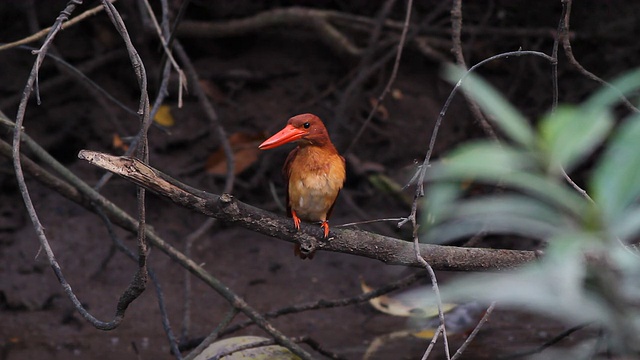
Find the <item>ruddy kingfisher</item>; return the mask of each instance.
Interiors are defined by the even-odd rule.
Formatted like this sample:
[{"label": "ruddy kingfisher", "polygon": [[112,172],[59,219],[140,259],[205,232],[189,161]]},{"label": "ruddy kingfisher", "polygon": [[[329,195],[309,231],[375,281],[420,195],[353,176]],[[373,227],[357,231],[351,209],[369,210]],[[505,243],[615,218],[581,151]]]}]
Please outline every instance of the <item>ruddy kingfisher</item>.
[{"label": "ruddy kingfisher", "polygon": [[[328,221],[339,193],[343,186],[346,177],[345,160],[336,150],[321,119],[317,116],[312,114],[302,114],[290,118],[283,129],[262,143],[259,148],[263,150],[270,149],[295,141],[298,145],[289,154],[285,161],[283,168],[283,174],[285,181],[287,214],[293,218],[296,229],[300,230],[300,221],[321,222],[325,240],[329,235],[329,226]],[[304,259],[308,256],[301,253],[298,244],[295,253]]]}]

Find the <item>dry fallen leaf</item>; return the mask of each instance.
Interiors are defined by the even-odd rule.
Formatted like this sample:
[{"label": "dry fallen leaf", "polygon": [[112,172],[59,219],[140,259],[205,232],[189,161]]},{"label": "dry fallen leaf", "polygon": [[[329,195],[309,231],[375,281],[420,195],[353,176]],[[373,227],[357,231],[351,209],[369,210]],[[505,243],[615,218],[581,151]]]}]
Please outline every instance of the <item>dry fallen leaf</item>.
[{"label": "dry fallen leaf", "polygon": [[[228,137],[233,154],[235,162],[234,174],[237,175],[241,173],[257,161],[260,151],[257,146],[267,138],[267,134],[263,132],[258,134],[252,133],[236,132]],[[223,148],[220,148],[210,155],[206,162],[205,169],[209,174],[224,176],[227,171],[227,163]]]},{"label": "dry fallen leaf", "polygon": [[396,100],[402,100],[403,96],[404,96],[401,90],[396,88],[392,90],[391,93],[392,98]]},{"label": "dry fallen leaf", "polygon": [[418,332],[412,333],[413,336],[418,338],[425,339],[432,339],[434,336],[437,329],[426,329]]},{"label": "dry fallen leaf", "polygon": [[161,105],[158,110],[154,118],[154,122],[164,127],[171,127],[175,125],[175,121],[172,115],[170,110],[170,106],[166,105]]},{"label": "dry fallen leaf", "polygon": [[206,95],[215,103],[224,103],[228,101],[227,97],[219,87],[213,82],[209,80],[203,79],[199,81],[202,88]]},{"label": "dry fallen leaf", "polygon": [[[370,304],[379,311],[393,316],[412,317],[419,317],[426,318],[438,316],[438,309],[437,304],[433,303],[425,302],[425,298],[432,298],[432,291],[430,286],[423,286],[406,290],[393,296],[383,295],[369,300]],[[447,312],[455,308],[458,304],[450,304],[444,303],[443,305],[443,312]],[[364,293],[374,290],[361,279],[361,288]]]},{"label": "dry fallen leaf", "polygon": [[[472,301],[458,305],[454,308],[449,310],[444,317],[446,330],[448,334],[467,334],[474,329],[486,311],[487,306],[480,303]],[[413,329],[412,334],[415,337],[428,339],[432,338],[440,323],[438,316],[431,318],[412,318],[410,322],[410,328]]]},{"label": "dry fallen leaf", "polygon": [[119,135],[120,134],[114,133],[112,139],[112,145],[114,149],[121,150],[124,152],[128,151],[129,145],[125,143]]},{"label": "dry fallen leaf", "polygon": [[[431,339],[440,325],[440,322],[437,305],[427,300],[433,298],[431,286],[422,286],[403,291],[393,296],[385,295],[369,300],[370,304],[379,311],[390,315],[410,318],[407,325],[409,329],[393,333],[394,337],[403,336],[412,336],[424,339]],[[466,334],[474,328],[486,310],[486,306],[478,302],[473,301],[461,304],[446,303],[442,304],[446,329],[448,334]],[[361,288],[364,293],[374,290],[361,279]]]},{"label": "dry fallen leaf", "polygon": [[[389,116],[389,112],[386,107],[382,104],[380,104],[377,108],[377,112],[382,120],[388,120]],[[377,103],[378,105],[378,100],[372,97],[368,99],[372,107],[375,107]]]}]

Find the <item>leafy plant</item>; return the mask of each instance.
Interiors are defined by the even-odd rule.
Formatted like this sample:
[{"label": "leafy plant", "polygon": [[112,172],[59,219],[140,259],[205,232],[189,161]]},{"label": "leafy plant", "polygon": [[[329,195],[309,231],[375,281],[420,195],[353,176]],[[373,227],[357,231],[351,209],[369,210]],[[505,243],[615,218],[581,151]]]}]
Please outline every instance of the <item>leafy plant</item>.
[{"label": "leafy plant", "polygon": [[[547,115],[534,127],[493,89],[479,78],[468,76],[463,83],[463,89],[478,102],[504,136],[505,142],[480,141],[464,144],[433,165],[427,176],[428,185],[423,223],[427,229],[423,239],[433,242],[442,242],[483,232],[522,235],[547,241],[547,246],[541,260],[511,272],[470,275],[443,287],[444,301],[477,300],[521,308],[552,316],[571,324],[592,323],[602,328],[609,336],[609,350],[626,354],[640,354],[640,255],[631,243],[640,231],[640,114],[630,114],[617,125],[612,113],[621,93],[626,94],[640,88],[640,71],[633,71],[614,82],[614,87],[602,89],[578,106],[564,105]],[[600,146],[604,146],[586,182],[589,196],[580,193],[565,180],[564,175],[592,156]],[[460,184],[470,181],[491,185],[499,185],[500,191],[478,197],[468,196]],[[446,77],[455,82],[464,75],[459,69],[449,68]]]}]

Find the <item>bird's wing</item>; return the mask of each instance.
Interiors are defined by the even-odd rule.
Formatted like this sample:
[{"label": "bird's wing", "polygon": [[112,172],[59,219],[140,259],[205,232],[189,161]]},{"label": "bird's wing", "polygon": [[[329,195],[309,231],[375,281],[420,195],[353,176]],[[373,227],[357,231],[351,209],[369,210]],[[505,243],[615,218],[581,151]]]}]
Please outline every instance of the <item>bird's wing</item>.
[{"label": "bird's wing", "polygon": [[[336,202],[340,192],[340,190],[337,191],[336,196],[333,201],[330,207],[327,212],[326,216],[327,220],[329,219],[331,215]],[[343,165],[345,168],[346,171],[346,162],[344,158],[345,157],[339,156],[343,163]]]},{"label": "bird's wing", "polygon": [[299,149],[300,148],[296,147],[289,153],[284,163],[282,170],[282,174],[284,179],[285,185],[285,197],[286,195],[285,201],[287,213],[288,216],[292,216],[289,195],[289,179],[291,175],[291,167],[293,161],[297,155]]}]

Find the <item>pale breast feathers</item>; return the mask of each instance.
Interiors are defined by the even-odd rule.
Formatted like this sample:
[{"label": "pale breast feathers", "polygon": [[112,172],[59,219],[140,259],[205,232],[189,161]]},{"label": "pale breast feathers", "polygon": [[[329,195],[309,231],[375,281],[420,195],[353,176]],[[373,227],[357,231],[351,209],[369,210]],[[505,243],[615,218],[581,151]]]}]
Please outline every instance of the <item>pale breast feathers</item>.
[{"label": "pale breast feathers", "polygon": [[310,220],[325,220],[327,211],[330,209],[343,185],[345,172],[345,167],[343,158],[336,154],[331,154],[331,158],[327,158],[327,153],[321,158],[312,153],[297,156],[294,162],[301,161],[305,163],[304,167],[305,171],[296,171],[293,169],[302,169],[303,167],[292,166],[289,179],[289,195],[291,202],[290,204],[300,217]]}]

